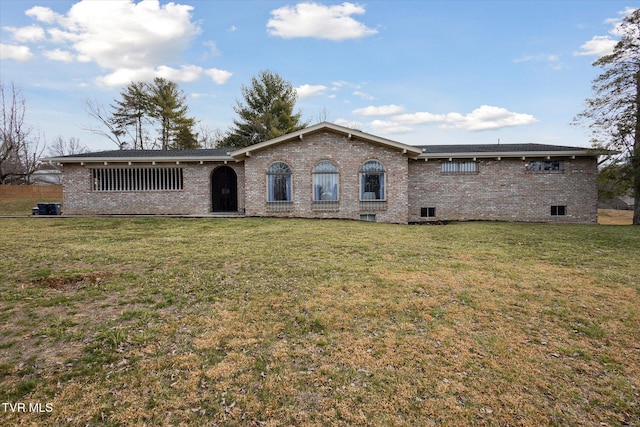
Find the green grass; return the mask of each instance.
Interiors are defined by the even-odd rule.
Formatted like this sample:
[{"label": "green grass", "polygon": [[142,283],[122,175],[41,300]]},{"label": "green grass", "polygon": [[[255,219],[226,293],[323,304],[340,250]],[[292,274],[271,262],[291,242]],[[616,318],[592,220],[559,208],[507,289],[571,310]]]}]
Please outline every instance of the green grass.
[{"label": "green grass", "polygon": [[87,218],[45,219],[1,219],[0,302],[0,398],[3,402],[52,403],[53,413],[2,413],[2,424],[73,425],[362,425],[634,425],[640,417],[640,231],[639,227],[498,223],[460,223],[443,226],[402,226],[343,221],[256,219]]}]

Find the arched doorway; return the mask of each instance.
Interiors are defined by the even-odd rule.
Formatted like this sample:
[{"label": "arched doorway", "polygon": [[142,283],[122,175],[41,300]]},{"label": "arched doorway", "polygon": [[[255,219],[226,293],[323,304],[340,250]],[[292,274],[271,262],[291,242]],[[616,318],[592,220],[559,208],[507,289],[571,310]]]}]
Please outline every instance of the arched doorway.
[{"label": "arched doorway", "polygon": [[221,166],[213,171],[211,178],[211,192],[212,212],[237,212],[238,208],[237,193],[237,174],[230,166]]}]

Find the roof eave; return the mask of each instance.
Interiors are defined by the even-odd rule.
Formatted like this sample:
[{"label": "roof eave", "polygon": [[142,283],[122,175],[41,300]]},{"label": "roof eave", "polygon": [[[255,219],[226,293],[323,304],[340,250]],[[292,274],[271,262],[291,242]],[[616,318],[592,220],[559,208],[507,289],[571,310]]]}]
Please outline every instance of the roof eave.
[{"label": "roof eave", "polygon": [[533,151],[511,152],[498,151],[494,152],[470,152],[462,153],[458,152],[438,153],[422,153],[417,159],[438,159],[461,158],[531,158],[554,157],[593,157],[606,154],[608,154],[593,150],[568,150],[566,151]]},{"label": "roof eave", "polygon": [[364,133],[364,132],[327,122],[323,122],[312,126],[266,141],[236,150],[229,154],[238,161],[250,156],[252,152],[261,150],[270,146],[275,145],[297,139],[304,139],[304,135],[319,131],[326,129],[354,138],[397,149],[412,158],[417,158],[422,152],[420,148],[391,140]]}]

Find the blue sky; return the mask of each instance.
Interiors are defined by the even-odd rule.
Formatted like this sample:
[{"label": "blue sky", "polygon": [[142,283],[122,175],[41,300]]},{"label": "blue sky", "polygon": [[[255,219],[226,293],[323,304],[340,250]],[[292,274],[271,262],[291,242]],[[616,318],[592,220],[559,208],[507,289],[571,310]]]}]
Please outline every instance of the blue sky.
[{"label": "blue sky", "polygon": [[265,68],[278,73],[298,90],[298,104],[304,119],[314,123],[324,116],[330,121],[408,144],[514,143],[530,142],[589,147],[589,131],[569,124],[583,108],[585,98],[591,96],[591,81],[600,71],[591,65],[598,57],[611,51],[618,38],[615,25],[636,6],[630,1],[369,1],[365,2],[219,1],[177,0],[173,2],[112,0],[55,1],[1,0],[0,5],[0,76],[6,88],[13,82],[22,92],[28,108],[26,119],[46,140],[76,138],[92,150],[115,149],[113,142],[83,129],[98,125],[85,113],[85,99],[108,106],[129,81],[150,80],[159,75],[177,82],[188,97],[189,113],[207,128],[226,130],[236,116],[233,107],[241,97],[241,85],[249,85],[252,78]]}]

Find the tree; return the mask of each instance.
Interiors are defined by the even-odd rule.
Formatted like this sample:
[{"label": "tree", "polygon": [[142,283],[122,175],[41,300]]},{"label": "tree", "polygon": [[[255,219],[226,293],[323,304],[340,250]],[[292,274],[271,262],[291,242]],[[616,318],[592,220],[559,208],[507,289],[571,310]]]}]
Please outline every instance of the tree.
[{"label": "tree", "polygon": [[49,156],[54,157],[58,157],[77,154],[88,153],[89,151],[88,147],[80,143],[79,139],[72,137],[65,141],[62,136],[58,136],[56,140],[52,144],[48,146],[47,151]]},{"label": "tree", "polygon": [[258,76],[252,78],[252,83],[250,87],[243,85],[241,89],[244,100],[244,104],[238,101],[234,110],[239,116],[239,120],[234,120],[234,127],[230,131],[226,138],[222,141],[221,146],[233,148],[240,148],[274,138],[305,128],[308,124],[301,122],[301,113],[293,113],[297,96],[296,92],[292,85],[277,74],[267,70],[260,72]]},{"label": "tree", "polygon": [[122,100],[116,100],[112,107],[114,110],[111,121],[117,131],[122,135],[129,135],[133,143],[130,145],[135,149],[145,149],[145,131],[143,125],[145,121],[149,119],[150,105],[149,85],[143,82],[132,82],[120,94]]},{"label": "tree", "polygon": [[4,84],[0,82],[0,96],[2,104],[2,114],[0,126],[0,184],[26,183],[38,165],[43,148],[40,148],[39,136],[32,137],[33,129],[25,124],[26,102],[21,93],[12,83],[10,93],[5,92]]},{"label": "tree", "polygon": [[[158,147],[164,150],[171,149],[199,148],[198,136],[193,131],[195,119],[187,116],[188,109],[184,92],[180,90],[177,84],[162,78],[156,78],[152,84],[142,82],[130,83],[120,94],[121,98],[115,100],[110,112],[96,102],[85,101],[87,112],[100,123],[99,127],[87,129],[93,132],[107,137],[121,149],[129,148],[138,149],[148,149]],[[153,140],[152,131],[146,125],[158,124],[157,142]]]},{"label": "tree", "polygon": [[193,134],[192,129],[195,124],[195,120],[187,116],[188,108],[186,104],[186,97],[183,92],[179,89],[177,84],[162,78],[155,78],[153,84],[150,89],[150,115],[159,121],[160,145],[163,150],[170,149],[175,149],[194,148],[194,140],[197,147],[197,140]]},{"label": "tree", "polygon": [[586,123],[592,132],[594,145],[619,151],[623,157],[628,158],[633,184],[633,189],[636,205],[632,224],[640,225],[640,8],[636,10],[624,18],[618,29],[622,36],[611,54],[600,58],[592,64],[603,69],[603,73],[594,79],[592,89],[595,96],[586,100],[586,109],[575,118],[576,123]]},{"label": "tree", "polygon": [[96,101],[85,100],[85,111],[93,118],[101,124],[101,127],[88,127],[84,129],[99,135],[104,136],[117,145],[120,150],[127,148],[127,143],[121,139],[125,132],[115,124],[112,117],[106,109]]}]

